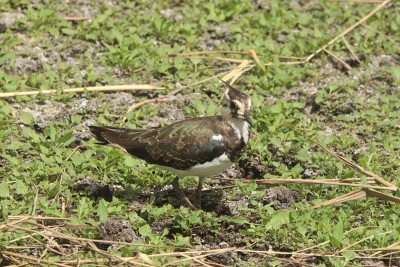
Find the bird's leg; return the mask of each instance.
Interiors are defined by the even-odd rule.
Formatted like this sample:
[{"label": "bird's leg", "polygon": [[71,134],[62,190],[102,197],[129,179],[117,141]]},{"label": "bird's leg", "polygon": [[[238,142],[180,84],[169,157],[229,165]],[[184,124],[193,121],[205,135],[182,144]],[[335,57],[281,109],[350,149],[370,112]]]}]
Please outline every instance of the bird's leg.
[{"label": "bird's leg", "polygon": [[190,201],[187,197],[182,190],[179,185],[179,177],[177,177],[173,180],[172,185],[175,190],[177,194],[180,199],[183,199],[190,209],[194,210],[196,209],[195,207]]},{"label": "bird's leg", "polygon": [[196,207],[197,205],[200,209],[201,207],[202,191],[203,184],[205,179],[205,177],[199,177],[198,186],[195,193],[195,201]]}]

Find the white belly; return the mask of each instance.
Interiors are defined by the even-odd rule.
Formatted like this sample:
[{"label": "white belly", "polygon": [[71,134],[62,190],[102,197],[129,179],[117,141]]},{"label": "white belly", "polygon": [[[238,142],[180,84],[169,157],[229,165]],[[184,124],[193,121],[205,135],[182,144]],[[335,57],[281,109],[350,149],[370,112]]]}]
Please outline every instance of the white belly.
[{"label": "white belly", "polygon": [[177,176],[181,178],[187,176],[193,176],[206,177],[218,174],[224,171],[228,168],[233,164],[229,159],[226,154],[222,154],[221,156],[209,162],[207,162],[203,164],[198,164],[186,170],[177,170],[170,167],[163,166],[157,165],[160,169],[174,172]]}]

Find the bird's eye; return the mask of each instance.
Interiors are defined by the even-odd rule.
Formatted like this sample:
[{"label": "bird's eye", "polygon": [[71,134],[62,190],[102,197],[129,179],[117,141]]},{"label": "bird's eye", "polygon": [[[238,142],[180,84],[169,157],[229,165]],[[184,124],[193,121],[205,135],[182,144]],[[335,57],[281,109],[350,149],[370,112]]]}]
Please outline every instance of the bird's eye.
[{"label": "bird's eye", "polygon": [[221,106],[226,107],[229,105],[227,103],[222,103],[224,104]]},{"label": "bird's eye", "polygon": [[236,105],[235,102],[231,102],[230,105],[231,110],[232,109],[236,109]]}]

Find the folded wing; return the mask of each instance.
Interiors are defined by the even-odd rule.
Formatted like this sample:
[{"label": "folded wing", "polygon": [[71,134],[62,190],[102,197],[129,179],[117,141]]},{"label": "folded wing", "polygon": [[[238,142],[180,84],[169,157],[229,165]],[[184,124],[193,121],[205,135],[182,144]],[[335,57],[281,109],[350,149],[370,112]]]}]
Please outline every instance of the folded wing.
[{"label": "folded wing", "polygon": [[237,142],[229,142],[221,136],[228,136],[235,133],[225,132],[230,128],[223,127],[224,121],[219,117],[213,117],[211,118],[198,118],[182,121],[160,128],[145,130],[125,129],[109,127],[102,127],[92,126],[91,131],[102,144],[111,144],[119,146],[123,148],[129,153],[149,163],[172,167],[178,169],[187,169],[194,165],[204,163],[210,161],[226,152],[242,145]]}]

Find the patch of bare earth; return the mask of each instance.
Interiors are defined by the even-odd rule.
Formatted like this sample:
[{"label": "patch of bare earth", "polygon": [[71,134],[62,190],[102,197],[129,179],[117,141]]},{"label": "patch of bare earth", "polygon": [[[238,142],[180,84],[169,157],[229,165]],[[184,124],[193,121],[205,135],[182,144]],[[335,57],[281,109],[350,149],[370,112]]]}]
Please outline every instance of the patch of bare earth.
[{"label": "patch of bare earth", "polygon": [[266,192],[262,199],[262,203],[265,204],[272,204],[273,208],[276,209],[283,209],[287,208],[291,206],[295,203],[300,201],[302,198],[301,194],[299,192],[282,187],[274,187],[266,190]]},{"label": "patch of bare earth", "polygon": [[[129,221],[123,219],[119,217],[112,217],[107,220],[103,222],[97,227],[98,235],[98,239],[108,241],[128,242],[129,243],[134,242],[141,239],[137,233],[133,230],[129,222]],[[108,248],[117,249],[119,246],[116,244],[112,244],[113,243],[107,244],[102,243],[98,245],[104,248]]]}]

